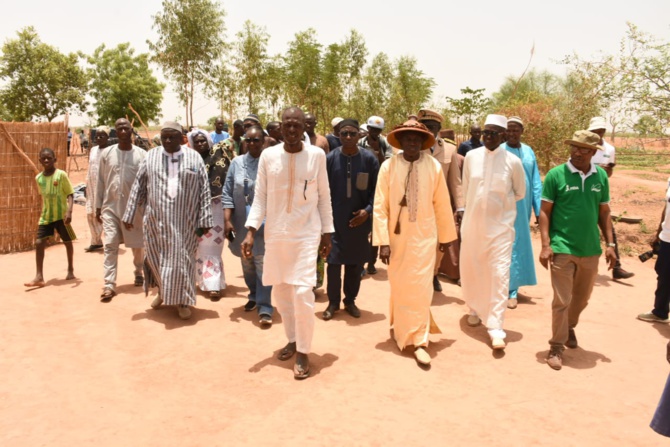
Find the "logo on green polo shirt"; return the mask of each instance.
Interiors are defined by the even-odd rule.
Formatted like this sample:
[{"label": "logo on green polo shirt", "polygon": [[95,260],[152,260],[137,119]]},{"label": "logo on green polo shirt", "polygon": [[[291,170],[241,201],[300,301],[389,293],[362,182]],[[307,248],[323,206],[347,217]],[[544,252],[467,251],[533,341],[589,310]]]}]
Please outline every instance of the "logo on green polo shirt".
[{"label": "logo on green polo shirt", "polygon": [[568,192],[574,190],[580,190],[580,187],[578,186],[571,186],[566,184],[566,192]]},{"label": "logo on green polo shirt", "polygon": [[602,185],[598,183],[591,186],[591,191],[594,192],[601,192],[602,188]]}]

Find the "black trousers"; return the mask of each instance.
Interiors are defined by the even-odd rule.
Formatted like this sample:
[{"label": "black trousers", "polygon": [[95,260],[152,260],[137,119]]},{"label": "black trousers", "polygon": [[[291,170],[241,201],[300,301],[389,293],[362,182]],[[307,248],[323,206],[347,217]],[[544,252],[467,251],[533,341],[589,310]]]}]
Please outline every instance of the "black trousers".
[{"label": "black trousers", "polygon": [[660,248],[655,266],[655,270],[657,274],[657,286],[655,294],[655,298],[653,314],[662,319],[668,319],[670,308],[670,243],[662,241],[660,243]]},{"label": "black trousers", "polygon": [[360,289],[361,277],[360,273],[362,265],[344,265],[344,284],[342,287],[342,264],[333,264],[329,263],[327,267],[327,293],[330,305],[336,306],[339,308],[341,300],[341,291],[344,290],[344,304],[354,303]]}]

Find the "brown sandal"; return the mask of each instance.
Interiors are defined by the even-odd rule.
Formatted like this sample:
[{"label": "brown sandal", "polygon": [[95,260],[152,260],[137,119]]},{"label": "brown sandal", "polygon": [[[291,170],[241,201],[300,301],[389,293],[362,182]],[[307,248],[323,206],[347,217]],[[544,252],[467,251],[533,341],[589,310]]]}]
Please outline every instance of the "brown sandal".
[{"label": "brown sandal", "polygon": [[109,288],[105,288],[102,293],[100,297],[102,302],[106,303],[111,301],[114,296],[116,296],[116,292],[113,290]]},{"label": "brown sandal", "polygon": [[278,360],[284,361],[289,359],[295,354],[297,350],[296,344],[294,341],[293,343],[289,342],[280,352],[278,356]]}]

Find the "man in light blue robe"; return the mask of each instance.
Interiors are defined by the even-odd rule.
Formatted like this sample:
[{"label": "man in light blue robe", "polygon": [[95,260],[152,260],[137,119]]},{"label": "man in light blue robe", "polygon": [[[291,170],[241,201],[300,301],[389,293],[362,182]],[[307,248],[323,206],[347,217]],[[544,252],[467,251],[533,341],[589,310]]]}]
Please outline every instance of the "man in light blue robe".
[{"label": "man in light blue robe", "polygon": [[524,199],[517,201],[517,214],[515,222],[515,234],[510,271],[510,286],[508,308],[513,309],[517,307],[518,287],[537,284],[529,223],[531,215],[534,209],[536,223],[540,212],[541,202],[542,184],[535,155],[531,147],[519,141],[524,130],[522,120],[518,117],[510,117],[508,121],[507,134],[507,142],[503,144],[504,148],[521,159],[525,173],[526,183],[526,193]]}]

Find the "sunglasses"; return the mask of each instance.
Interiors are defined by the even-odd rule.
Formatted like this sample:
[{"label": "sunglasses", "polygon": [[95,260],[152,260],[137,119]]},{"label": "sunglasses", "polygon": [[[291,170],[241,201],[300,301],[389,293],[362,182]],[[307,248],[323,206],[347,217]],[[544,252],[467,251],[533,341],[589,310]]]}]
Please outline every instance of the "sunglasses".
[{"label": "sunglasses", "polygon": [[255,138],[245,138],[245,141],[249,142],[258,143],[261,141],[261,138],[257,138],[259,137]]},{"label": "sunglasses", "polygon": [[347,138],[348,137],[353,137],[358,136],[358,132],[348,131],[344,131],[346,132],[340,132],[340,136],[343,137]]},{"label": "sunglasses", "polygon": [[496,131],[489,130],[485,130],[481,132],[484,136],[491,137],[496,137],[500,135],[500,132]]}]

